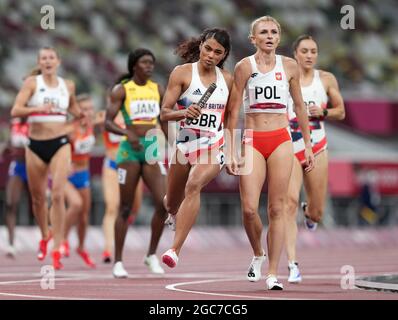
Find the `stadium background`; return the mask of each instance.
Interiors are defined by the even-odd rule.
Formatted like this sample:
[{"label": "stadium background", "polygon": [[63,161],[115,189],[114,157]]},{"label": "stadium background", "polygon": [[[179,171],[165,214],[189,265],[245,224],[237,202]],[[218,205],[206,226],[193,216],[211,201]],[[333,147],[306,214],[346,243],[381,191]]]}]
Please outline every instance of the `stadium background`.
[{"label": "stadium background", "polygon": [[[205,27],[220,26],[231,32],[233,48],[226,68],[232,71],[236,62],[255,51],[247,39],[250,22],[260,15],[273,15],[282,24],[282,40],[278,53],[291,56],[291,44],[299,34],[308,33],[317,39],[320,49],[318,66],[334,73],[339,82],[346,106],[346,118],[342,123],[332,122],[327,123],[330,163],[329,194],[324,224],[327,229],[336,226],[381,226],[398,224],[398,63],[396,57],[398,50],[397,20],[398,8],[394,0],[373,1],[293,0],[203,0],[189,1],[121,0],[112,2],[103,0],[65,1],[22,1],[0,0],[0,144],[2,149],[7,142],[9,131],[9,111],[24,76],[35,66],[37,51],[40,47],[48,45],[56,47],[62,58],[61,76],[75,80],[78,93],[88,92],[93,96],[98,110],[105,108],[106,91],[120,74],[125,71],[128,52],[138,47],[147,47],[155,53],[157,60],[155,79],[166,86],[169,73],[180,61],[173,53],[176,46],[182,39],[198,35]],[[202,197],[202,209],[198,225],[241,225],[237,180],[223,172],[206,190]],[[101,223],[104,209],[99,175],[102,162],[103,148],[100,135],[92,159],[92,174],[93,208],[90,223],[97,225]],[[8,164],[8,158],[1,158],[0,163],[0,224],[4,224],[4,189]],[[55,29],[41,29],[41,7],[49,4],[55,9]],[[343,5],[352,5],[355,10],[355,29],[343,30],[340,23],[344,15],[340,11]],[[152,211],[150,199],[146,196],[137,224],[148,224]],[[28,216],[25,197],[19,212],[18,223],[22,225],[33,224],[33,217]],[[265,221],[266,199],[264,193],[261,209]]]}]

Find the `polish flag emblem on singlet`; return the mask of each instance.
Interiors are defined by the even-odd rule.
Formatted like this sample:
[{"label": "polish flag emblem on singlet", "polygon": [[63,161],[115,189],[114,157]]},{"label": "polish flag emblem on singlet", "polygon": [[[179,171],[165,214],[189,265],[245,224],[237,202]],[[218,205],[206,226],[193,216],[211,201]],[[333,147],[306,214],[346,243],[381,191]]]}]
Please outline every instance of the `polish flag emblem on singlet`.
[{"label": "polish flag emblem on singlet", "polygon": [[281,72],[276,72],[275,75],[276,80],[282,80],[282,76]]}]

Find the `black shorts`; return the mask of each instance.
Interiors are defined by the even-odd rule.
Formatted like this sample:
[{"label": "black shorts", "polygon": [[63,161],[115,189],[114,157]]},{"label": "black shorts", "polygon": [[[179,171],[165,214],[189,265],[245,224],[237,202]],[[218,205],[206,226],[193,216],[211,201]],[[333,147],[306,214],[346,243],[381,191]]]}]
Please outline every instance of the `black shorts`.
[{"label": "black shorts", "polygon": [[63,136],[48,140],[36,140],[29,137],[29,141],[28,148],[33,152],[42,160],[47,164],[49,164],[52,158],[63,145],[69,144],[69,138],[65,135]]}]

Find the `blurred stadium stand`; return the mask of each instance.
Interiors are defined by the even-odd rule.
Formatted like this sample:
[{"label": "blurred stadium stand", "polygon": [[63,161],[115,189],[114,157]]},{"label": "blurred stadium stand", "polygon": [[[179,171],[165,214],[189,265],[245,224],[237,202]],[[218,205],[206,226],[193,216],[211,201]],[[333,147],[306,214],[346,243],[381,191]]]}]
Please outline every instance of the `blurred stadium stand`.
[{"label": "blurred stadium stand", "polygon": [[[278,53],[291,56],[291,44],[299,34],[308,33],[316,38],[320,46],[319,67],[335,73],[346,103],[346,119],[341,123],[327,123],[330,161],[330,194],[324,226],[360,224],[361,191],[364,184],[363,176],[372,176],[370,180],[380,195],[380,217],[369,224],[398,224],[398,62],[396,58],[398,51],[398,7],[395,0],[340,1],[336,0],[189,0],[160,1],[156,0],[83,0],[57,1],[43,0],[0,0],[0,144],[4,145],[8,137],[9,109],[22,82],[22,78],[35,66],[37,51],[41,46],[51,45],[57,48],[63,60],[61,74],[76,81],[78,92],[88,92],[93,95],[98,109],[104,108],[106,91],[120,74],[125,71],[128,52],[138,47],[147,47],[155,53],[157,60],[155,79],[165,86],[170,72],[180,61],[173,53],[176,46],[182,39],[198,35],[205,27],[220,26],[227,28],[231,32],[233,48],[226,66],[230,71],[241,58],[254,52],[247,38],[251,21],[258,16],[269,14],[278,19],[282,26],[282,41]],[[199,223],[222,224],[240,224],[240,203],[237,194],[237,180],[223,173],[206,189]],[[99,176],[103,150],[100,141],[93,159],[93,208],[92,223],[97,224],[101,222],[103,207]],[[340,27],[341,7],[349,3],[355,7],[355,30],[344,30]],[[40,26],[42,5],[52,5],[55,10],[55,30],[43,30]],[[0,191],[3,191],[7,170],[7,159],[0,161]],[[146,197],[142,211],[151,210],[150,201]],[[138,223],[147,223],[150,215],[142,215]],[[4,199],[4,193],[0,192],[0,200]],[[261,210],[265,211],[265,198]],[[4,219],[0,213],[0,223]]]}]

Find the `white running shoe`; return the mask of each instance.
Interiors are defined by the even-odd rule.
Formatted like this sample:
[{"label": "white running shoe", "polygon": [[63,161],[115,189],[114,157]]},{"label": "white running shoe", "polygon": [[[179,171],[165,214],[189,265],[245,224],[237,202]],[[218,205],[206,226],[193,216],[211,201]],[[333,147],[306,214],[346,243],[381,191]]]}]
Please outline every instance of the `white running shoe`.
[{"label": "white running shoe", "polygon": [[173,268],[177,265],[178,261],[178,257],[176,253],[175,254],[175,249],[168,249],[162,256],[162,262],[166,264],[168,267]]},{"label": "white running shoe", "polygon": [[173,215],[169,213],[168,216],[168,217],[165,221],[165,225],[166,225],[173,231],[177,230],[176,229],[176,215]]},{"label": "white running shoe", "polygon": [[302,210],[304,214],[304,224],[306,229],[310,231],[315,231],[317,228],[318,223],[311,220],[311,218],[307,216],[306,212],[307,204],[306,202],[302,202],[301,205]]},{"label": "white running shoe", "polygon": [[15,258],[16,256],[16,248],[12,245],[8,245],[6,251],[6,256],[10,258]]},{"label": "white running shoe", "polygon": [[164,274],[165,272],[161,266],[157,257],[155,254],[151,254],[153,255],[146,256],[144,259],[144,264],[147,265],[150,271],[155,274]]},{"label": "white running shoe", "polygon": [[128,274],[126,270],[125,270],[121,261],[119,261],[115,263],[113,267],[112,273],[115,278],[127,278],[128,276]]},{"label": "white running shoe", "polygon": [[273,275],[268,275],[266,279],[266,285],[268,290],[283,290],[283,284],[279,282],[275,276]]},{"label": "white running shoe", "polygon": [[252,282],[256,282],[260,280],[261,276],[261,269],[262,263],[266,260],[266,256],[264,250],[262,256],[255,256],[253,257],[247,273],[247,279]]},{"label": "white running shoe", "polygon": [[303,280],[302,279],[298,266],[298,263],[296,262],[289,262],[288,267],[289,273],[288,282],[291,283],[299,283]]}]

